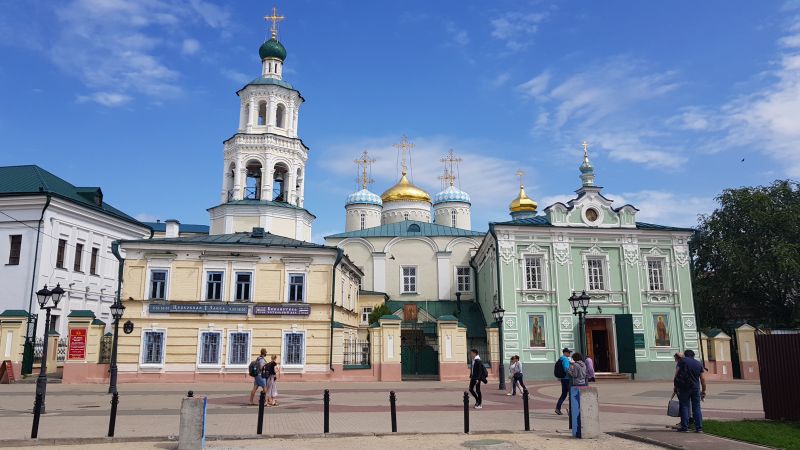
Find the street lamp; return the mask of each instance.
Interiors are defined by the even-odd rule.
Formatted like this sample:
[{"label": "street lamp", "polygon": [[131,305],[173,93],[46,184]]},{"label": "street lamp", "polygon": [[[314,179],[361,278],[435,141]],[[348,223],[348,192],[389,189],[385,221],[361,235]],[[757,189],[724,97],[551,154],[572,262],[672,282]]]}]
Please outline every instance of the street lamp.
[{"label": "street lamp", "polygon": [[573,291],[572,296],[568,299],[573,311],[573,315],[577,315],[579,319],[579,327],[580,351],[583,356],[585,356],[586,346],[585,337],[585,318],[591,297],[584,291],[579,295]]},{"label": "street lamp", "polygon": [[113,342],[111,351],[110,368],[110,383],[108,393],[113,394],[117,392],[117,356],[118,340],[119,322],[124,313],[125,307],[120,301],[115,301],[110,307],[110,311],[114,321],[114,329]]},{"label": "street lamp", "polygon": [[499,344],[499,390],[506,390],[503,351],[503,319],[505,311],[503,308],[498,305],[493,309],[492,314],[497,324],[498,324]]},{"label": "street lamp", "polygon": [[[57,306],[65,292],[58,283],[54,289],[48,290],[46,285],[40,290],[36,292],[37,298],[40,308],[46,310],[46,318],[44,330],[44,338],[40,368],[40,373],[36,382],[36,393],[35,414],[46,413],[45,402],[47,379],[47,359],[49,335],[49,327],[51,314],[51,310]],[[52,300],[52,305],[48,305],[50,300]]]}]

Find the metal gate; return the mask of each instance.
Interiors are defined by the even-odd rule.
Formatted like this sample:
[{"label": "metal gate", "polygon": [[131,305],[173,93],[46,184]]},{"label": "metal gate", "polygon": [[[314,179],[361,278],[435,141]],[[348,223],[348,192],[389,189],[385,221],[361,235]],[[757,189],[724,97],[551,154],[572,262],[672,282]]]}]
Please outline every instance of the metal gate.
[{"label": "metal gate", "polygon": [[756,334],[755,338],[763,405],[766,420],[800,420],[800,386],[797,382],[796,375],[800,370],[800,360],[796,357],[800,352],[800,334],[774,334],[768,335]]},{"label": "metal gate", "polygon": [[401,334],[401,366],[403,379],[438,379],[439,371],[439,365],[438,340],[436,334],[436,323],[403,323]]}]

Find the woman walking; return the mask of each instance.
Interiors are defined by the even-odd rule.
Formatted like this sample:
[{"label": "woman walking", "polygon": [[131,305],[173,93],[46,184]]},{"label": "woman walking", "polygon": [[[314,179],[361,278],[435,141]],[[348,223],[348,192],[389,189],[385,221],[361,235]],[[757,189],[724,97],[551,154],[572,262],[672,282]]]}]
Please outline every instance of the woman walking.
[{"label": "woman walking", "polygon": [[572,356],[573,361],[568,369],[568,373],[572,379],[572,386],[587,386],[587,368],[584,362],[581,354],[576,352]]},{"label": "woman walking", "polygon": [[523,381],[522,365],[521,365],[518,354],[511,357],[509,369],[511,375],[512,391],[511,393],[507,393],[508,396],[515,396],[517,384],[519,384],[523,392],[527,389]]},{"label": "woman walking", "polygon": [[267,406],[278,406],[277,398],[278,394],[277,387],[277,355],[272,355],[270,362],[266,364],[265,369],[267,373],[267,386],[266,390],[267,396]]}]

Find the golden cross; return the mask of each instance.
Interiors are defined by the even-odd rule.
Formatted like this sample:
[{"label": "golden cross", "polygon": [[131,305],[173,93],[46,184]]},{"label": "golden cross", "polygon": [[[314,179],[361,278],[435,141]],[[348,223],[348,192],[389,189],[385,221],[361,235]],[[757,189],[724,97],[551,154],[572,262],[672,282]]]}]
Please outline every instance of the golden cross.
[{"label": "golden cross", "polygon": [[408,141],[407,135],[403,135],[399,143],[392,146],[396,148],[401,152],[401,166],[402,174],[405,175],[407,174],[407,165],[406,160],[407,154],[410,160],[410,151],[414,148],[414,144]]},{"label": "golden cross", "polygon": [[523,180],[524,172],[520,169],[521,170],[517,170],[517,171],[515,174],[519,179],[520,186],[522,187],[523,185]]},{"label": "golden cross", "polygon": [[447,167],[445,167],[443,175],[439,176],[438,179],[443,181],[444,182],[448,183],[449,186],[453,186],[456,178],[453,173],[449,171]]},{"label": "golden cross", "polygon": [[588,143],[584,140],[582,144],[584,151],[584,157],[587,158],[588,156]]},{"label": "golden cross", "polygon": [[277,24],[286,18],[283,16],[278,16],[277,13],[276,7],[273,7],[272,16],[265,16],[264,19],[272,22],[271,29],[272,38],[277,40]]},{"label": "golden cross", "polygon": [[367,151],[365,150],[362,154],[359,159],[354,160],[361,172],[357,180],[363,189],[366,189],[368,185],[374,182],[374,180],[370,178],[368,173],[370,166],[377,160],[373,159],[370,159]]},{"label": "golden cross", "polygon": [[440,160],[445,166],[445,175],[448,175],[449,170],[449,177],[443,179],[449,180],[449,185],[453,187],[455,180],[455,175],[457,167],[457,164],[463,160],[460,158],[455,156],[454,150],[450,149],[445,157],[441,158]]}]

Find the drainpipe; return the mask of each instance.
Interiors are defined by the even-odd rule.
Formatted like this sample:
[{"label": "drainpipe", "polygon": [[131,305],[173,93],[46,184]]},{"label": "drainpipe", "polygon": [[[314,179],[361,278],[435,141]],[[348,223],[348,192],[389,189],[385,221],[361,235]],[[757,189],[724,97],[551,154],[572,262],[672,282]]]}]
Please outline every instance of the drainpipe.
[{"label": "drainpipe", "polygon": [[[31,374],[33,362],[33,350],[35,335],[34,328],[30,325],[34,320],[32,315],[33,299],[36,282],[36,272],[38,261],[38,252],[41,233],[41,229],[45,212],[51,202],[51,196],[49,192],[45,194],[46,200],[37,225],[37,232],[33,265],[33,269],[29,299],[28,315],[26,333],[26,338],[24,346],[22,370],[21,371],[23,375]],[[45,324],[45,338],[47,338],[47,328],[49,324]]]},{"label": "drainpipe", "polygon": [[[114,319],[114,339],[112,347],[112,351],[110,365],[110,376],[109,393],[113,394],[117,394],[117,374],[118,370],[117,365],[118,331],[120,318]],[[118,261],[118,279],[115,303],[121,304],[121,285],[123,280],[124,258],[122,258],[119,252],[119,241],[113,241],[111,247],[112,253]]]},{"label": "drainpipe", "polygon": [[[497,287],[498,293],[498,307],[502,309],[502,288],[500,270],[499,242],[494,227],[495,223],[489,223],[489,231],[495,242],[496,264]],[[499,354],[498,364],[500,381],[499,386],[500,390],[506,390],[505,377],[503,347],[503,325],[502,320],[498,322]]]},{"label": "drainpipe", "polygon": [[335,300],[335,293],[336,269],[340,263],[343,256],[343,249],[336,247],[337,254],[332,270],[331,300],[331,314],[330,333],[329,356],[329,366],[332,373],[334,370],[332,362],[333,344],[334,322]]}]

